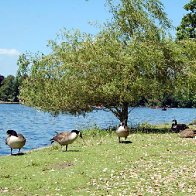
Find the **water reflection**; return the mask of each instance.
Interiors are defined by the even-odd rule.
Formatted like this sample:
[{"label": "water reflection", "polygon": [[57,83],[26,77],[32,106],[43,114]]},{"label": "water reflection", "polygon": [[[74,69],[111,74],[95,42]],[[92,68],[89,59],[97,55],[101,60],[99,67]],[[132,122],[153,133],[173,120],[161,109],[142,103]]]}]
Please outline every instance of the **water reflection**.
[{"label": "water reflection", "polygon": [[[10,149],[5,144],[6,131],[9,129],[13,129],[24,134],[27,139],[27,142],[24,150],[28,150],[44,146],[51,144],[50,143],[49,139],[55,134],[55,130],[59,132],[64,130],[79,129],[80,130],[97,126],[101,128],[106,128],[110,126],[115,126],[119,123],[115,116],[111,112],[107,112],[102,110],[96,110],[86,115],[86,117],[81,116],[77,117],[69,115],[61,115],[54,117],[48,113],[41,112],[32,108],[17,104],[0,104],[0,145],[0,155],[10,154]],[[129,125],[132,126],[145,122],[152,123],[150,124],[170,123],[175,118],[181,123],[189,123],[193,121],[196,117],[196,109],[191,109],[177,108],[179,109],[170,108],[165,111],[160,110],[162,109],[138,108],[130,109],[131,111],[129,117]]]}]

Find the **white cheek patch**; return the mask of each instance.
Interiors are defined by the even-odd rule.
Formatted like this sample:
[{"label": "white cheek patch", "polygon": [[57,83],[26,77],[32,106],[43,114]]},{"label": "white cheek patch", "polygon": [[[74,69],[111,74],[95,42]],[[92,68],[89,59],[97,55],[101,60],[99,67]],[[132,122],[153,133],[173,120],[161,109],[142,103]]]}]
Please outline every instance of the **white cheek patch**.
[{"label": "white cheek patch", "polygon": [[75,140],[76,139],[78,135],[74,132],[72,132],[69,137],[70,140]]}]

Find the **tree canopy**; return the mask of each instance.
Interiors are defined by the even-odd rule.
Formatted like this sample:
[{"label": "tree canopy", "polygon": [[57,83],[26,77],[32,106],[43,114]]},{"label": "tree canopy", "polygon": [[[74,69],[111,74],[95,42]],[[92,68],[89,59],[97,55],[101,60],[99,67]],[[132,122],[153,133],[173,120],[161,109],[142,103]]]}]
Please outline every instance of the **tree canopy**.
[{"label": "tree canopy", "polygon": [[171,23],[167,17],[166,13],[164,11],[164,7],[160,0],[155,0],[121,0],[120,3],[115,1],[116,0],[107,0],[108,6],[109,4],[110,11],[113,15],[114,23],[116,28],[118,28],[121,33],[121,34],[125,35],[125,39],[131,40],[130,39],[134,37],[135,37],[139,39],[145,39],[143,40],[149,39],[153,40],[160,39],[160,36],[165,34],[166,33],[168,29],[172,27]]}]

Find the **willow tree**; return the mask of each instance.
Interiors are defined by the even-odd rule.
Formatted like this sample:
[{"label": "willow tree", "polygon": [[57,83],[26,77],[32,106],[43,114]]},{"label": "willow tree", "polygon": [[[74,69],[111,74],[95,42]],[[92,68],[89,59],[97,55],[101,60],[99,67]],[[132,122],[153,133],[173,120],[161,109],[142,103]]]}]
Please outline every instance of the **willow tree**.
[{"label": "willow tree", "polygon": [[183,72],[183,64],[180,58],[180,51],[175,43],[164,38],[166,29],[171,26],[165,15],[162,4],[156,0],[148,0],[144,1],[136,0],[122,0],[120,5],[115,6],[112,1],[108,1],[114,20],[95,36],[80,33],[79,31],[71,32],[65,30],[59,37],[62,37],[49,43],[52,50],[51,54],[45,56],[43,55],[32,57],[33,56],[23,55],[18,63],[21,68],[26,70],[25,74],[28,76],[23,82],[20,94],[20,98],[25,104],[36,107],[48,111],[58,113],[84,114],[93,110],[93,106],[102,105],[113,113],[121,121],[128,121],[128,110],[129,106],[135,106],[139,99],[144,98],[162,97],[166,93],[172,90],[177,80]]}]

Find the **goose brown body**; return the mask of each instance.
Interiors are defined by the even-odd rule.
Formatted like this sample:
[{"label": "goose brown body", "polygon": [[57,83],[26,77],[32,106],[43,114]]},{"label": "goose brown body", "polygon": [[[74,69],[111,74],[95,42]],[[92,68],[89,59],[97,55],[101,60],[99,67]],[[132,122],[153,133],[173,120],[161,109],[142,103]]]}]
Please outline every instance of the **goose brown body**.
[{"label": "goose brown body", "polygon": [[8,130],[7,133],[8,137],[6,139],[6,143],[11,149],[11,156],[12,154],[12,150],[15,149],[19,149],[18,153],[20,153],[20,149],[25,145],[26,141],[25,137],[21,134],[18,134],[16,131],[12,130]]},{"label": "goose brown body", "polygon": [[187,129],[180,131],[179,135],[180,135],[181,138],[196,138],[196,130],[191,129],[187,128]]},{"label": "goose brown body", "polygon": [[117,128],[116,133],[119,139],[119,144],[121,142],[120,139],[122,137],[126,138],[124,139],[126,140],[129,134],[128,128],[125,124],[124,122],[121,122],[119,127]]},{"label": "goose brown body", "polygon": [[82,135],[80,131],[76,130],[72,130],[71,132],[65,132],[67,131],[59,133],[51,139],[52,144],[54,141],[58,143],[62,146],[66,146],[66,150],[67,152],[68,145],[73,143],[77,138],[79,135],[82,139]]}]

